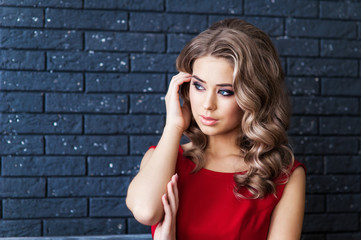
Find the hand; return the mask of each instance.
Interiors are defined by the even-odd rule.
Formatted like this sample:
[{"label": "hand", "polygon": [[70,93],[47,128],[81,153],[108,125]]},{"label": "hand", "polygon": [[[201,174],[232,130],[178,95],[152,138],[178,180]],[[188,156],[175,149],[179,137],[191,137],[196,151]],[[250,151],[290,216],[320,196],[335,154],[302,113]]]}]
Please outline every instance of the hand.
[{"label": "hand", "polygon": [[159,223],[155,230],[154,235],[154,240],[176,240],[176,216],[178,208],[179,203],[177,183],[179,175],[175,174],[167,185],[167,193],[162,196],[162,201],[165,213],[163,221]]},{"label": "hand", "polygon": [[166,104],[167,115],[166,122],[166,126],[170,126],[174,127],[178,129],[183,133],[188,127],[190,123],[191,115],[191,110],[189,104],[180,105],[179,94],[179,89],[182,84],[191,80],[192,75],[188,73],[181,72],[174,76],[170,82],[169,88],[165,98]]}]

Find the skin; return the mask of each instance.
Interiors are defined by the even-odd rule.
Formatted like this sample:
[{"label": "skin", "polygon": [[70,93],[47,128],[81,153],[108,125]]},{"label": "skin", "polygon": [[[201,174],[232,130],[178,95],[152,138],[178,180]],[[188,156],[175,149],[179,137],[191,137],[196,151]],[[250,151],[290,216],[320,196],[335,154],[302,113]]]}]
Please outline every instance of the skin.
[{"label": "skin", "polygon": [[[239,148],[236,144],[236,140],[240,130],[240,125],[243,113],[236,101],[232,85],[233,79],[233,66],[226,60],[222,58],[217,58],[209,56],[205,56],[197,59],[194,63],[193,68],[193,75],[189,95],[191,106],[192,114],[203,133],[207,135],[209,141],[207,150],[205,154],[206,163],[204,167],[210,170],[224,172],[235,172],[246,169],[242,159],[239,157],[241,153]],[[210,127],[202,123],[202,115],[216,119],[216,123]]]},{"label": "skin", "polygon": [[[240,124],[243,112],[239,107],[232,92],[232,85],[233,67],[226,59],[205,56],[197,59],[193,66],[193,74],[180,73],[172,78],[166,97],[166,103],[167,115],[165,128],[156,149],[149,149],[142,160],[140,170],[129,186],[126,202],[128,207],[139,222],[148,225],[153,225],[160,222],[156,230],[155,239],[170,240],[175,239],[176,214],[178,207],[178,194],[176,177],[174,177],[175,167],[181,135],[189,125],[191,113],[193,115],[200,128],[208,137],[209,143],[205,153],[206,162],[204,168],[220,172],[237,172],[247,170],[247,166],[243,161],[239,147],[235,144],[240,128]],[[294,171],[287,184],[282,197],[272,215],[268,239],[300,239],[303,217],[305,197],[305,172],[301,167]],[[185,82],[191,82],[189,95],[191,106],[181,106],[179,100],[179,86]],[[192,142],[182,146],[185,150],[191,147]],[[212,119],[202,120],[202,116],[211,117]]]},{"label": "skin", "polygon": [[154,233],[154,240],[169,240],[176,239],[176,216],[178,208],[179,203],[177,183],[178,177],[176,173],[167,185],[167,193],[162,196],[162,201],[165,213],[164,218],[158,225]]},{"label": "skin", "polygon": [[138,174],[134,177],[128,188],[126,202],[127,206],[131,211],[136,219],[141,223],[145,225],[155,225],[163,219],[164,215],[163,205],[161,199],[167,190],[166,185],[175,173],[175,168],[179,146],[182,134],[189,125],[191,116],[190,106],[181,106],[179,100],[179,86],[186,82],[191,81],[191,74],[181,72],[172,78],[165,98],[167,115],[165,127],[156,149],[149,149],[143,157]]}]

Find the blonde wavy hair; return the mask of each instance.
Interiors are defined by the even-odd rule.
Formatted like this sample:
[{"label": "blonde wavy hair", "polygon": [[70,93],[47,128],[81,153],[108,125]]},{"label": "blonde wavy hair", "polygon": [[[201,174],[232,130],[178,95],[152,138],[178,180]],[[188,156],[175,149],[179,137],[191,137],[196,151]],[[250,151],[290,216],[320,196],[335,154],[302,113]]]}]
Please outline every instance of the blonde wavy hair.
[{"label": "blonde wavy hair", "polygon": [[[227,59],[234,68],[233,79],[233,86],[237,103],[244,112],[242,119],[241,126],[237,143],[242,151],[244,160],[248,167],[248,171],[244,174],[235,174],[234,179],[236,184],[234,193],[237,197],[246,198],[262,198],[269,194],[276,194],[276,185],[287,183],[290,169],[294,161],[294,155],[288,144],[287,130],[289,125],[291,110],[290,101],[284,83],[284,76],[277,52],[269,37],[263,31],[241,19],[226,19],[215,23],[209,28],[191,40],[183,49],[177,59],[176,64],[178,70],[183,72],[192,73],[194,60],[203,56],[211,56]],[[192,116],[190,125],[184,134],[192,141],[192,148],[184,152],[184,155],[192,160],[196,166],[193,172],[199,171],[204,165],[204,153],[208,145],[207,136],[203,134]],[[190,103],[189,96],[189,82],[181,86],[181,95],[185,103]],[[239,190],[245,187],[249,190],[247,194],[242,194]]]}]

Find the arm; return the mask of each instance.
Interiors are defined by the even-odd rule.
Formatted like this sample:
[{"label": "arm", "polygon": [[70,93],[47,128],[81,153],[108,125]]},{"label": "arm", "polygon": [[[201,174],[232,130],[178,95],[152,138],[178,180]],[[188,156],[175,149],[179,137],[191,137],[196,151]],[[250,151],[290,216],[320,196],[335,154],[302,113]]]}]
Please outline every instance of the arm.
[{"label": "arm", "polygon": [[184,130],[188,127],[190,120],[190,110],[189,106],[180,107],[179,96],[179,86],[185,82],[190,81],[192,75],[185,73],[180,73],[172,78],[166,97],[167,118],[164,130],[156,149],[150,149],[145,155],[142,160],[139,172],[134,178],[130,184],[128,190],[126,201],[128,207],[139,222],[146,225],[153,225],[157,223],[163,218],[164,212],[162,202],[162,196],[166,191],[166,186],[172,176],[175,172],[176,161],[179,147],[180,140]]},{"label": "arm", "polygon": [[288,183],[286,185],[281,199],[275,208],[272,214],[269,232],[268,235],[268,240],[293,240],[300,239],[302,227],[304,213],[305,201],[305,189],[306,177],[304,169],[302,167],[298,167],[292,174],[289,179]]}]

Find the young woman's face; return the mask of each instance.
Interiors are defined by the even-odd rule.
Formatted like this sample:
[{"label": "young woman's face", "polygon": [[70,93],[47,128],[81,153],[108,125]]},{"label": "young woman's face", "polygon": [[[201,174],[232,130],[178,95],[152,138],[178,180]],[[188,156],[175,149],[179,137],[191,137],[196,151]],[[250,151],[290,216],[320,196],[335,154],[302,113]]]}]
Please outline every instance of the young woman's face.
[{"label": "young woman's face", "polygon": [[225,58],[217,58],[210,56],[205,56],[195,60],[193,67],[193,71],[189,95],[192,113],[198,125],[204,134],[211,136],[225,134],[232,132],[238,132],[240,127],[243,112],[238,105],[236,101],[232,85],[233,75],[233,67]]}]

